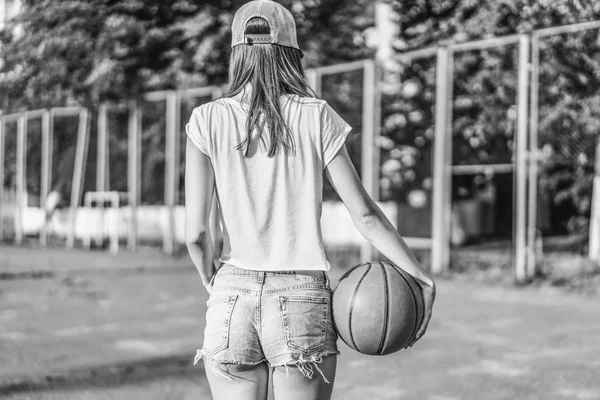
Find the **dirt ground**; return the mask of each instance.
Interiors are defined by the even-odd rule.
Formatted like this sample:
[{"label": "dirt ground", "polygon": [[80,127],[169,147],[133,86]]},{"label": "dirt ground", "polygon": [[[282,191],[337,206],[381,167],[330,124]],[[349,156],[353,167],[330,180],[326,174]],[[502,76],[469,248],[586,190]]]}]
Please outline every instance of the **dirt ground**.
[{"label": "dirt ground", "polygon": [[[201,345],[207,296],[193,267],[187,257],[171,258],[152,250],[112,255],[102,252],[67,251],[59,249],[0,247],[0,399],[87,399],[211,399],[201,365],[192,366],[195,349]],[[450,278],[438,279],[438,296],[431,325],[426,336],[412,348],[389,356],[375,357],[358,354],[339,342],[341,352],[333,398],[338,400],[371,399],[443,400],[558,399],[600,399],[600,298],[573,293],[547,286],[517,288],[502,284],[488,284],[454,275]],[[333,284],[344,271],[335,265],[330,274]]]}]

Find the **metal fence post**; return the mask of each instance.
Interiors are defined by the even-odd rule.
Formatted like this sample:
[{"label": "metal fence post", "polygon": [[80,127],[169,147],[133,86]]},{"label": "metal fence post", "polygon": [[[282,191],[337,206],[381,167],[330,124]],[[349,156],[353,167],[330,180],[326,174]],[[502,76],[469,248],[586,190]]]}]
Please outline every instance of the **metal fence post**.
[{"label": "metal fence post", "polygon": [[16,150],[17,154],[16,161],[16,199],[15,222],[15,242],[17,245],[21,245],[24,236],[23,229],[23,217],[26,199],[26,189],[25,185],[26,167],[26,142],[27,120],[24,112],[18,117],[17,124],[17,139]]},{"label": "metal fence post", "polygon": [[129,250],[136,251],[138,239],[138,222],[137,209],[140,198],[140,192],[141,172],[140,163],[141,159],[140,155],[141,147],[141,113],[139,105],[134,99],[129,104],[128,135],[128,200],[130,212],[130,219],[127,245]]},{"label": "metal fence post", "polygon": [[1,243],[4,237],[3,227],[4,223],[3,218],[5,206],[4,201],[5,201],[4,188],[4,163],[5,158],[4,153],[5,153],[4,138],[5,133],[4,124],[5,124],[4,117],[2,111],[0,111],[0,241]]},{"label": "metal fence post", "polygon": [[452,103],[453,91],[452,54],[447,48],[441,47],[437,49],[436,72],[436,80],[434,128],[433,171],[432,230],[431,272],[437,275],[441,274],[449,268],[449,234],[451,211],[448,206],[449,200],[449,190],[451,186],[449,179],[449,165],[452,143]]},{"label": "metal fence post", "polygon": [[530,39],[527,34],[521,34],[519,40],[518,80],[517,105],[516,160],[516,202],[515,209],[516,213],[515,234],[516,249],[515,252],[515,279],[517,283],[523,283],[528,280],[529,276],[526,267],[527,252],[526,245],[526,223],[527,205],[526,201],[527,193],[527,147],[528,111],[529,77],[529,51]]},{"label": "metal fence post", "polygon": [[593,181],[592,208],[590,221],[589,244],[589,258],[594,261],[600,262],[600,138],[598,138],[595,155],[595,175]]},{"label": "metal fence post", "polygon": [[108,154],[108,107],[106,103],[101,103],[98,108],[98,119],[97,123],[98,127],[97,138],[97,160],[96,183],[96,191],[102,192],[107,190],[107,176]]},{"label": "metal fence post", "polygon": [[77,212],[80,204],[82,200],[88,149],[90,123],[89,122],[90,115],[87,109],[81,108],[79,112],[78,131],[78,137],[76,146],[75,161],[73,175],[69,214],[69,227],[66,244],[68,248],[73,248],[75,243],[76,230]]},{"label": "metal fence post", "polygon": [[[45,110],[42,115],[41,156],[41,175],[40,198],[40,207],[44,209],[47,202],[47,198],[50,190],[51,182],[51,178],[52,148],[51,143],[52,139],[51,132],[51,120],[50,111]],[[44,248],[47,244],[47,226],[46,215],[44,215],[44,222],[40,234],[40,245]]]},{"label": "metal fence post", "polygon": [[526,266],[527,276],[532,277],[536,274],[536,259],[535,246],[537,234],[537,206],[538,184],[538,129],[539,107],[539,38],[534,35],[531,38],[531,67],[530,100],[529,129],[529,156],[527,157],[528,165],[528,184],[527,207],[527,231],[526,246],[527,250],[526,259]]},{"label": "metal fence post", "polygon": [[165,235],[163,239],[163,250],[167,255],[172,255],[175,250],[175,205],[176,201],[175,194],[176,194],[175,187],[178,182],[176,174],[176,163],[178,163],[178,157],[176,157],[177,148],[176,143],[179,139],[177,135],[179,124],[180,105],[178,92],[174,91],[169,91],[166,97],[166,122],[165,155],[165,186],[164,199],[167,216],[167,223]]},{"label": "metal fence post", "polygon": [[[102,103],[98,106],[97,117],[97,144],[96,177],[96,192],[103,192],[107,191],[108,176],[107,172],[108,158],[108,106],[106,103]],[[100,215],[96,238],[97,242],[103,242],[104,238],[104,233],[106,225],[106,213],[104,201],[100,201],[97,205]],[[85,205],[85,198],[84,200],[84,207]]]}]

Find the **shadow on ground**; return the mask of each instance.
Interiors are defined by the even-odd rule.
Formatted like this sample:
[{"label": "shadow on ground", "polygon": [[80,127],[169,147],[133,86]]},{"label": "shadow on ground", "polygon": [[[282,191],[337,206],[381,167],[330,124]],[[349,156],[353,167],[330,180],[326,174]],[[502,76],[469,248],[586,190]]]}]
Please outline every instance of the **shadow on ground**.
[{"label": "shadow on ground", "polygon": [[43,391],[76,389],[80,390],[116,387],[126,384],[142,384],[146,381],[172,376],[183,377],[187,376],[196,383],[203,373],[201,364],[196,365],[194,371],[190,370],[191,363],[189,354],[183,354],[164,357],[158,357],[145,360],[87,367],[83,365],[79,368],[40,377],[25,376],[12,378],[16,382],[12,383],[4,382],[0,388],[0,394],[6,395],[11,394],[26,393]]}]

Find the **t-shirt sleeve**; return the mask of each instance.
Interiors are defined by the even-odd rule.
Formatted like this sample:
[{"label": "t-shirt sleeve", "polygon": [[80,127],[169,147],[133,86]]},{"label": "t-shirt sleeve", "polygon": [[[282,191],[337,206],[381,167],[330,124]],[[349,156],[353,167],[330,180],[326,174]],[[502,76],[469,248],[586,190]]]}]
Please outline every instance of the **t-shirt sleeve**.
[{"label": "t-shirt sleeve", "polygon": [[344,144],[348,135],[352,129],[352,127],[330,107],[326,102],[321,112],[321,139],[323,159],[323,168],[325,168],[332,160],[340,149]]},{"label": "t-shirt sleeve", "polygon": [[207,134],[206,130],[207,130],[202,114],[202,108],[195,108],[192,113],[188,122],[185,127],[186,134],[191,140],[194,144],[201,152],[210,157],[208,149],[207,142],[205,135]]}]

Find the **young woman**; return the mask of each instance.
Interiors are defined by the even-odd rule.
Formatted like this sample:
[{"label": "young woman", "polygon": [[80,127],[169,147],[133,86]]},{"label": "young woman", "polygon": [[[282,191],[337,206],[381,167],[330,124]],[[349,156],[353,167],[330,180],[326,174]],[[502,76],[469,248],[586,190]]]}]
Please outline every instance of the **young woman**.
[{"label": "young woman", "polygon": [[[232,24],[232,50],[229,69],[230,87],[227,96],[194,109],[186,127],[187,136],[185,185],[186,205],[186,239],[189,253],[209,294],[204,341],[194,363],[202,359],[214,399],[266,400],[271,371],[274,399],[325,400],[330,398],[335,377],[338,350],[331,312],[331,286],[326,272],[330,267],[324,252],[320,224],[324,172],[348,209],[357,228],[382,254],[414,276],[421,286],[426,308],[424,321],[410,346],[424,334],[430,318],[436,287],[431,277],[423,271],[397,231],[365,191],[343,145],[351,127],[324,101],[316,98],[308,87],[301,62],[302,54],[297,44],[295,23],[290,12],[279,4],[268,0],[258,0],[246,4],[237,11]],[[213,192],[217,195],[223,230],[223,248],[216,267],[208,224]]]}]

